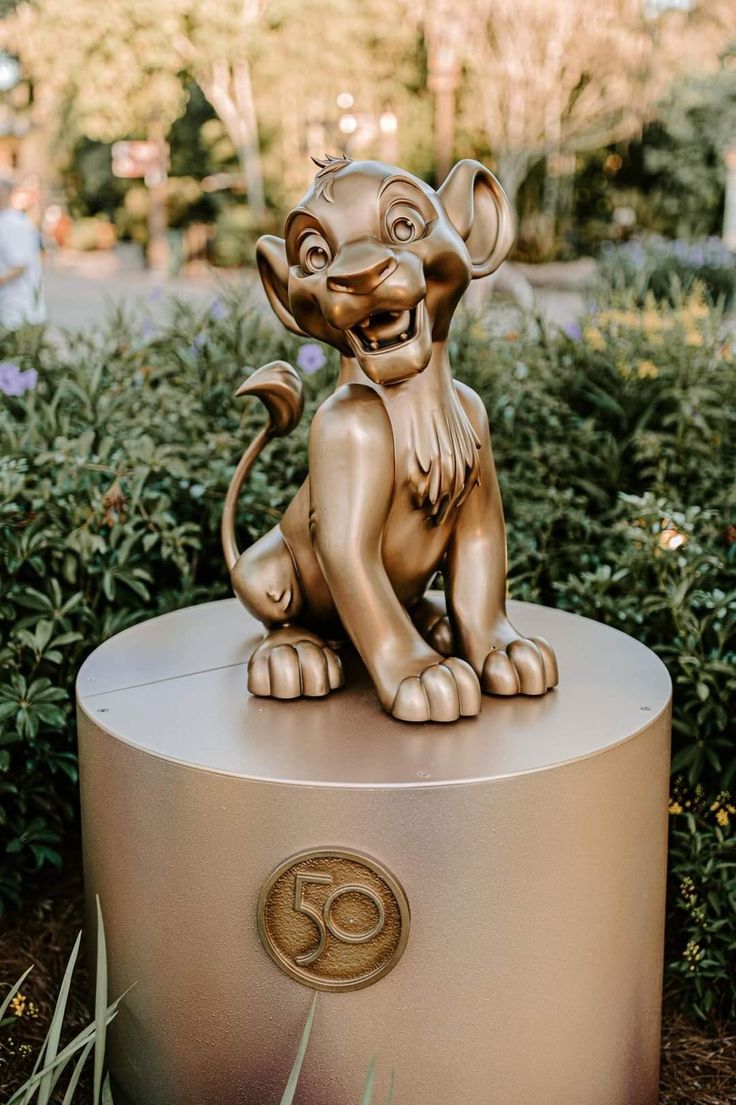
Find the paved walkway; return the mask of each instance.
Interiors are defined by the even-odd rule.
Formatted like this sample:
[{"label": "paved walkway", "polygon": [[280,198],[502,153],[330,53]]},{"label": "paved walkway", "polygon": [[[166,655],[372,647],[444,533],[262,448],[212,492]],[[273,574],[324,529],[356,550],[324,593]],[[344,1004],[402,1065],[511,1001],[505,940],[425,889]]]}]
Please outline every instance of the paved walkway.
[{"label": "paved walkway", "polygon": [[[98,324],[116,308],[135,309],[153,322],[166,320],[170,296],[204,308],[225,288],[242,287],[244,294],[262,296],[256,274],[251,270],[234,274],[205,268],[185,277],[157,279],[134,262],[135,254],[124,250],[107,253],[77,254],[53,254],[45,258],[44,287],[50,323],[54,330],[86,328]],[[545,319],[559,326],[575,320],[583,310],[584,297],[581,292],[545,287],[536,289],[536,307]]]},{"label": "paved walkway", "polygon": [[47,257],[44,269],[44,289],[50,325],[55,329],[79,329],[98,324],[115,309],[133,309],[153,320],[164,320],[167,313],[167,300],[173,297],[203,308],[215,298],[225,285],[254,283],[246,274],[230,275],[207,269],[191,276],[161,280],[141,268],[123,264],[112,253],[71,256],[55,255]]}]

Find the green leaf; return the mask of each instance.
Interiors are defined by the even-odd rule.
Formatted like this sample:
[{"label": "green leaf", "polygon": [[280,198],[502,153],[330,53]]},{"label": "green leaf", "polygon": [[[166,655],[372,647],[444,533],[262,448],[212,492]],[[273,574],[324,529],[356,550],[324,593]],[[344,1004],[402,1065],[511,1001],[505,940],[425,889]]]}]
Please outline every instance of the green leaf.
[{"label": "green leaf", "polygon": [[370,1063],[361,1099],[360,1105],[371,1105],[373,1097],[373,1092],[375,1076],[376,1063],[374,1057]]},{"label": "green leaf", "polygon": [[[78,956],[82,933],[80,932],[77,937],[74,947],[68,961],[57,1000],[43,1053],[46,1065],[53,1063],[57,1055],[59,1044],[73,972]],[[52,1090],[52,1077],[50,1073],[40,1080],[38,1095],[38,1105],[48,1105]]]},{"label": "green leaf", "polygon": [[306,1053],[311,1033],[317,1005],[318,996],[316,993],[313,999],[294,1063],[283,1095],[281,1099],[280,1105],[292,1105],[296,1091],[298,1081]]},{"label": "green leaf", "polygon": [[94,1060],[93,1105],[98,1105],[102,1089],[102,1081],[105,1053],[106,1031],[107,989],[107,955],[104,923],[100,903],[99,896],[96,896],[97,926],[97,946],[96,969],[95,1002],[95,1053]]}]

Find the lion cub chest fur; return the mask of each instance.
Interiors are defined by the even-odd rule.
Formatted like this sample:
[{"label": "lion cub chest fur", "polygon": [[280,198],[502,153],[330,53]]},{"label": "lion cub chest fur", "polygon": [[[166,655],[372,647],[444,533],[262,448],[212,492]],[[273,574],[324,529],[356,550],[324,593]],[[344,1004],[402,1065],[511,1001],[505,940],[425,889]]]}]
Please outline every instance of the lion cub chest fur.
[{"label": "lion cub chest fur", "polygon": [[414,509],[420,511],[436,525],[440,525],[456,511],[479,481],[479,457],[480,441],[460,400],[453,380],[427,381],[423,388],[384,389],[381,395],[390,420],[394,439],[395,479],[398,494],[404,487],[408,492]]}]

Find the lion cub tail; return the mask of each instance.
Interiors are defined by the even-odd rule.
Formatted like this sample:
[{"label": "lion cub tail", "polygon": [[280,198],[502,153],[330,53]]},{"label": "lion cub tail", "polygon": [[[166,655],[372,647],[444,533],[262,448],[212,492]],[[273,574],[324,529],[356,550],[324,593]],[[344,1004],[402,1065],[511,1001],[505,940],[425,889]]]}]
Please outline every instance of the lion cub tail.
[{"label": "lion cub tail", "polygon": [[240,492],[253,464],[270,438],[288,435],[297,425],[303,412],[304,402],[302,382],[295,369],[285,361],[274,361],[260,368],[244,381],[236,392],[236,396],[257,396],[266,407],[269,418],[267,423],[247,448],[236,468],[229,485],[225,500],[221,523],[221,538],[224,557],[230,572],[239,558],[235,532],[235,524],[237,505]]}]

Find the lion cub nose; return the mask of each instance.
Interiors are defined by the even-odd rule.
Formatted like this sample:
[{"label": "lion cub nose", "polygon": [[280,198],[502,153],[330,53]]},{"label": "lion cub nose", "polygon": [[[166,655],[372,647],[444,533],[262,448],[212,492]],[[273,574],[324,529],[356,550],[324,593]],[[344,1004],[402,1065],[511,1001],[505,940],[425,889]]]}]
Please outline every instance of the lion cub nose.
[{"label": "lion cub nose", "polygon": [[395,258],[383,252],[377,257],[375,247],[354,245],[340,250],[333,263],[327,281],[328,290],[360,295],[367,295],[374,291],[396,268],[398,263]]}]

